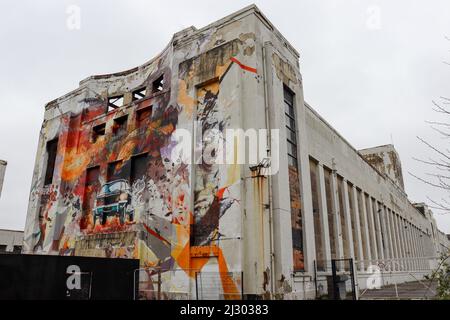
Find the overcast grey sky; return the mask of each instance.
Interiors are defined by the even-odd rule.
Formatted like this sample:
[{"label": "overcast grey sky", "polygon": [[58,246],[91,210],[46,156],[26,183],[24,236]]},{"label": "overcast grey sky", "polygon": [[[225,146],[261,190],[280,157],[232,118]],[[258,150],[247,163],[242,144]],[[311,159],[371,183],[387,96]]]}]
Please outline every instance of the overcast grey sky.
[{"label": "overcast grey sky", "polygon": [[[448,147],[448,140],[443,140],[426,124],[424,120],[442,120],[432,109],[431,100],[450,95],[450,66],[443,64],[445,60],[450,61],[450,43],[444,36],[450,36],[450,1],[400,0],[318,0],[274,1],[254,1],[270,20],[301,53],[300,63],[304,81],[305,99],[357,149],[394,142],[402,160],[406,189],[411,201],[424,202],[427,196],[439,198],[442,194],[409,176],[407,171],[423,174],[428,170],[425,166],[413,160],[413,156],[426,158],[430,151],[414,138],[419,135],[442,147]],[[29,193],[38,139],[45,103],[78,87],[78,82],[90,75],[121,71],[140,65],[153,57],[166,46],[175,32],[191,25],[200,28],[251,3],[251,1],[108,1],[104,0],[88,1],[31,1],[2,1],[2,18],[0,22],[0,158],[8,161],[5,183],[0,201],[0,228],[20,229],[24,227]],[[71,30],[67,27],[68,9],[73,4],[81,9],[80,29]],[[440,227],[445,232],[450,233],[450,215],[435,215]]]}]

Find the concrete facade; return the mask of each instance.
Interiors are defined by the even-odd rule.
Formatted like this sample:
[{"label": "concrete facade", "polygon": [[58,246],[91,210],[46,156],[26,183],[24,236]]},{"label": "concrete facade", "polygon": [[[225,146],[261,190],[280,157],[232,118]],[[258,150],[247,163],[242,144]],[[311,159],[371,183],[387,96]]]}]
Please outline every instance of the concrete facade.
[{"label": "concrete facade", "polygon": [[0,198],[1,196],[2,190],[4,181],[5,173],[7,165],[7,162],[3,160],[0,160]]},{"label": "concrete facade", "polygon": [[15,254],[21,253],[23,242],[23,231],[6,230],[0,229],[0,254],[11,253],[17,253]]},{"label": "concrete facade", "polygon": [[[205,286],[217,287],[217,297],[234,298],[244,294],[250,297],[297,299],[313,298],[315,294],[314,279],[328,275],[327,262],[335,258],[352,258],[358,261],[362,275],[371,261],[435,256],[440,237],[429,210],[423,213],[409,202],[404,189],[399,157],[391,145],[358,152],[304,101],[298,53],[254,5],[200,29],[191,27],[177,33],[159,56],[134,69],[114,74],[93,76],[81,81],[79,88],[47,104],[37,152],[24,238],[24,253],[94,256],[140,259],[142,268],[162,270],[162,287],[167,292],[183,292],[192,297],[197,273],[216,274]],[[257,162],[243,164],[236,162],[223,165],[186,159],[204,160],[207,148],[216,155],[215,145],[205,133],[212,129],[218,137],[228,129],[257,130],[268,141],[267,148],[252,149],[243,138],[236,138],[233,148],[260,155]],[[177,154],[178,134],[182,129],[192,134],[190,154]],[[262,174],[260,164],[270,158],[272,167],[279,164],[276,174]],[[408,261],[399,273],[420,269]]]}]

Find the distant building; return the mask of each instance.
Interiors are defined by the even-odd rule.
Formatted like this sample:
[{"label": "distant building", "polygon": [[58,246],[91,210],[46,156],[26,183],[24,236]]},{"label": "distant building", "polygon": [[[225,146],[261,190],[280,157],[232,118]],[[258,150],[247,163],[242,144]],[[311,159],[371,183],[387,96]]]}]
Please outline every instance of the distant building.
[{"label": "distant building", "polygon": [[0,229],[0,254],[11,253],[15,253],[20,254],[22,249],[23,237],[23,231],[7,230]]},{"label": "distant building", "polygon": [[1,197],[2,188],[5,174],[7,163],[6,161],[2,160],[0,160],[0,195]]}]

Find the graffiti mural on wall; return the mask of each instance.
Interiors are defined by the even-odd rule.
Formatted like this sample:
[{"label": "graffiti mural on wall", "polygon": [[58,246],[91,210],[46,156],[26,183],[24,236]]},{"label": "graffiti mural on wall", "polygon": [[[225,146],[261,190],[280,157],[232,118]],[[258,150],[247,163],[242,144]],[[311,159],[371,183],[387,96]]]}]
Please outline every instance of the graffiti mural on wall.
[{"label": "graffiti mural on wall", "polygon": [[[215,142],[208,130],[223,131],[239,118],[231,107],[234,97],[220,88],[232,65],[250,73],[256,73],[256,69],[244,67],[236,58],[241,41],[233,41],[180,64],[176,102],[171,102],[171,72],[167,65],[167,56],[163,55],[147,68],[151,71],[143,84],[150,92],[154,81],[162,75],[164,80],[157,92],[133,101],[127,101],[126,106],[109,111],[107,98],[85,98],[80,101],[83,105],[82,112],[65,114],[43,125],[40,152],[42,163],[47,162],[46,144],[52,139],[57,141],[54,170],[50,184],[37,179],[31,193],[30,203],[38,203],[38,213],[34,229],[27,233],[25,241],[28,252],[106,257],[139,258],[142,267],[163,270],[184,270],[185,276],[193,280],[197,272],[206,269],[220,273],[223,293],[235,298],[241,287],[228,275],[231,269],[241,270],[240,262],[235,253],[236,241],[241,234],[240,227],[226,225],[220,221],[225,218],[240,219],[240,171],[237,165],[219,165],[203,160],[208,154],[199,152],[200,164],[192,165],[171,158],[172,152],[176,146],[173,135],[178,126],[188,127],[196,119],[200,125],[196,148],[215,154]],[[166,287],[170,289],[171,277],[165,274]],[[207,84],[198,86],[205,79]]]}]

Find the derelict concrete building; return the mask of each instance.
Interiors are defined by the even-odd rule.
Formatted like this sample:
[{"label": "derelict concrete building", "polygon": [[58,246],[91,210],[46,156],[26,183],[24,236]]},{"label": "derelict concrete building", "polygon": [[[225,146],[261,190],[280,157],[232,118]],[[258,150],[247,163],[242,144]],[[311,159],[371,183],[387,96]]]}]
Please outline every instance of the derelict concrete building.
[{"label": "derelict concrete building", "polygon": [[[149,280],[154,275],[147,270],[161,270],[162,288],[166,293],[183,292],[190,298],[195,288],[195,276],[200,272],[222,298],[235,298],[243,293],[249,297],[310,298],[315,296],[314,280],[323,281],[329,273],[327,261],[338,258],[354,258],[362,276],[371,261],[436,256],[438,248],[437,228],[427,208],[420,210],[409,201],[404,190],[400,161],[392,145],[358,152],[304,101],[298,53],[255,6],[250,6],[201,29],[190,27],[175,34],[167,47],[156,57],[141,66],[115,74],[92,76],[80,82],[79,88],[47,104],[37,152],[24,239],[24,253],[31,253],[125,258],[139,258]],[[246,145],[247,154],[259,153],[258,161],[251,163],[206,163],[202,161],[206,151],[217,155],[216,144],[205,132],[212,130],[220,137],[228,129],[255,130],[268,147],[256,150]],[[396,267],[399,282],[405,272],[424,273],[424,261],[419,260]],[[191,132],[191,151],[178,153],[177,146],[182,143],[177,132]],[[273,163],[279,163],[276,175],[264,173]],[[246,141],[237,137],[232,147],[239,151]],[[143,282],[143,295],[152,291],[152,286]]]}]

